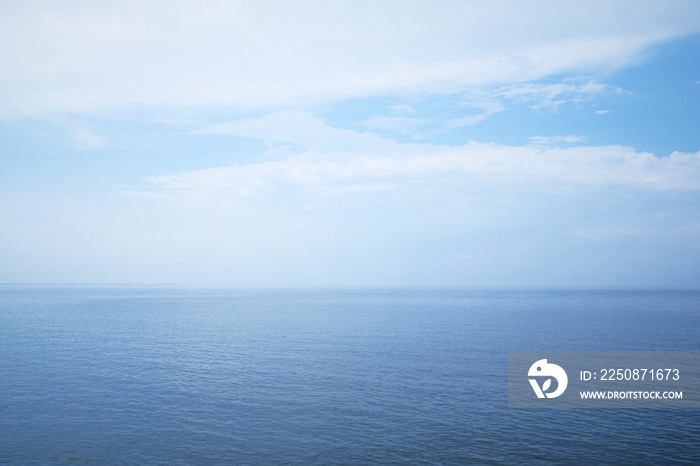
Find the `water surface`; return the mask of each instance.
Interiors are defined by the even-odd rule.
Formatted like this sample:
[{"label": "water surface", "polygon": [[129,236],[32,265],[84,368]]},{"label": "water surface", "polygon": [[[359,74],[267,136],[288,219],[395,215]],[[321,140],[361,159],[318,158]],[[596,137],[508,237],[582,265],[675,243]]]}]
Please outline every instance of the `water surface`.
[{"label": "water surface", "polygon": [[700,410],[517,410],[507,408],[507,352],[517,350],[700,350],[700,292],[666,291],[458,290],[260,291],[117,287],[54,287],[2,286],[0,298],[0,462],[158,463],[313,464],[373,462],[460,464],[587,463],[591,464],[700,463]]}]

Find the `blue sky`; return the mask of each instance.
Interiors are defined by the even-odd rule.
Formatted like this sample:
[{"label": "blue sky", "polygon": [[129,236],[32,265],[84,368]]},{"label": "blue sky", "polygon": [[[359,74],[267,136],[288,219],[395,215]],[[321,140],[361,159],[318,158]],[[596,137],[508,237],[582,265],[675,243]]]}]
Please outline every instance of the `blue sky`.
[{"label": "blue sky", "polygon": [[696,1],[477,2],[447,1],[369,2],[29,2],[0,4],[0,254],[0,283],[175,283],[208,286],[493,286],[698,287],[700,280],[700,6]]}]

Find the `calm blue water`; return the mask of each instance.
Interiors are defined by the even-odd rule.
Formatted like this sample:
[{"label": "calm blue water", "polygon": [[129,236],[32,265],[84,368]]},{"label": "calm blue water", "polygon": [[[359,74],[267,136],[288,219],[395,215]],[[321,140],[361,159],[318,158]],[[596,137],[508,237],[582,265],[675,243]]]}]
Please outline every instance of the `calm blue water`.
[{"label": "calm blue water", "polygon": [[385,463],[486,464],[560,463],[597,464],[697,464],[700,460],[700,410],[516,410],[507,408],[507,351],[512,350],[700,350],[700,292],[558,291],[238,291],[144,288],[16,287],[0,286],[0,463],[8,463],[273,464]]}]

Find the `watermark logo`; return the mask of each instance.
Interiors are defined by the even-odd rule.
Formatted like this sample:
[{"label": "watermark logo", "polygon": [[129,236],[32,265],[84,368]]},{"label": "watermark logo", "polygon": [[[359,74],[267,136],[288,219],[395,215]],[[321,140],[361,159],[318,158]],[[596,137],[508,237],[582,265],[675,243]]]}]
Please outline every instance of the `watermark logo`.
[{"label": "watermark logo", "polygon": [[700,408],[700,351],[508,351],[508,408],[561,409],[568,408]]},{"label": "watermark logo", "polygon": [[[555,398],[563,394],[567,387],[568,383],[568,378],[566,372],[560,366],[547,362],[547,359],[542,359],[535,362],[530,368],[527,376],[536,378],[529,378],[529,381],[538,398]],[[552,387],[552,378],[556,380],[556,389],[550,392],[548,392]],[[540,387],[538,379],[545,379]]]}]

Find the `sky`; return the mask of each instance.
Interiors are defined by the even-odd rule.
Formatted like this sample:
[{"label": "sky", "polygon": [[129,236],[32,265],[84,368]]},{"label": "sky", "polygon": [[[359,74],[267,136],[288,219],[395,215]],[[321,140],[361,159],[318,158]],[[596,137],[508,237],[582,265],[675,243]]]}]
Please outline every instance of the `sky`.
[{"label": "sky", "polygon": [[0,283],[117,283],[244,287],[579,287],[700,288],[700,3],[694,0],[480,1],[138,1],[28,1],[0,1],[0,254]]}]

